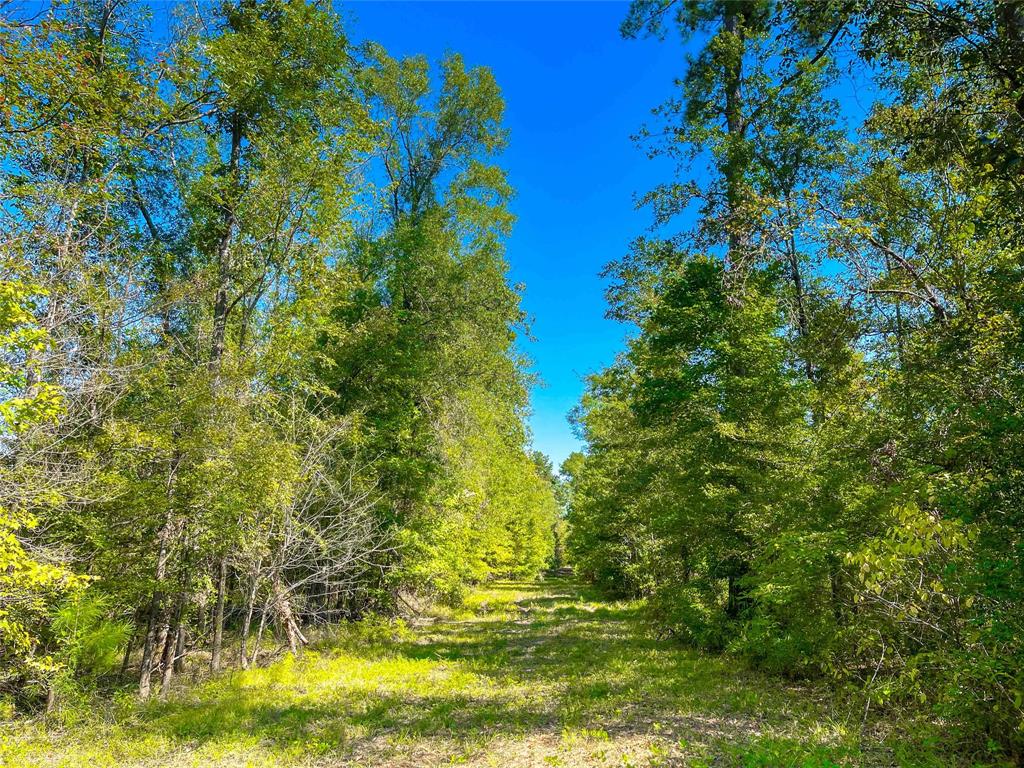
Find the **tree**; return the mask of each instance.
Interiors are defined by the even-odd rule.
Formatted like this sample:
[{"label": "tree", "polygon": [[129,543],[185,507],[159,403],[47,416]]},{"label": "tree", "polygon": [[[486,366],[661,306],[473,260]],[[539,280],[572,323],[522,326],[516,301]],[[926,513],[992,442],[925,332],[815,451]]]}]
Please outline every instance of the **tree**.
[{"label": "tree", "polygon": [[13,633],[1,652],[18,658],[7,687],[25,693],[31,658],[42,659],[33,679],[95,685],[100,672],[70,665],[104,664],[123,649],[122,672],[137,664],[139,693],[167,692],[193,649],[208,648],[214,670],[228,661],[226,632],[240,631],[239,662],[256,663],[269,631],[292,652],[301,649],[313,624],[393,610],[408,589],[457,594],[466,581],[539,570],[550,552],[553,495],[530,461],[524,424],[529,378],[512,345],[522,322],[518,289],[508,284],[501,244],[512,223],[505,204],[512,191],[492,158],[505,142],[500,93],[489,71],[446,58],[439,91],[430,91],[423,59],[395,62],[378,46],[351,48],[336,13],[316,3],[244,0],[179,15],[169,41],[151,31],[142,8],[87,0],[56,5],[35,18],[5,11],[1,23],[3,254],[3,526],[6,557],[18,563],[1,600]]},{"label": "tree", "polygon": [[427,61],[419,57],[398,61],[373,44],[367,47],[359,82],[378,128],[375,172],[380,184],[377,212],[358,237],[346,265],[359,277],[356,288],[334,307],[334,318],[350,331],[324,339],[324,381],[332,391],[336,413],[360,418],[367,453],[377,458],[381,493],[379,515],[397,530],[399,562],[386,589],[408,586],[458,599],[464,583],[498,573],[538,571],[549,549],[550,523],[539,522],[536,516],[551,516],[550,490],[540,487],[526,452],[525,416],[527,377],[512,345],[523,319],[517,290],[507,283],[503,244],[512,222],[506,206],[511,190],[492,157],[504,146],[503,104],[492,74],[483,68],[467,69],[458,55],[442,61],[437,92],[431,92]]},{"label": "tree", "polygon": [[[616,366],[593,378],[577,416],[589,448],[572,469],[571,543],[582,574],[621,591],[645,596],[660,627],[701,645],[727,648],[766,668],[789,674],[828,674],[860,684],[867,712],[872,706],[922,704],[957,724],[959,737],[1020,750],[1020,561],[1018,500],[1019,322],[1019,193],[1021,18],[1016,3],[813,4],[636,2],[623,25],[625,34],[664,33],[672,24],[700,46],[681,81],[682,95],[660,108],[667,130],[643,132],[656,153],[708,168],[710,183],[676,178],[647,194],[660,236],[638,239],[627,257],[609,269],[611,314],[638,329]],[[829,95],[833,51],[850,43],[865,70],[875,66],[880,91],[856,147],[846,141],[852,130]],[[678,234],[664,231],[689,210],[697,222]]]}]

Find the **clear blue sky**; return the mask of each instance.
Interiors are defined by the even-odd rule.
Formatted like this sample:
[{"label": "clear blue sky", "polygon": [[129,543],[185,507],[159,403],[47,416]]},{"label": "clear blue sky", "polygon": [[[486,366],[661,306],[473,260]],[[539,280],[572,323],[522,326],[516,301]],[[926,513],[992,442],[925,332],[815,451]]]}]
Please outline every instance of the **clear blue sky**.
[{"label": "clear blue sky", "polygon": [[655,107],[672,92],[672,78],[683,73],[682,46],[649,40],[625,41],[617,30],[628,4],[623,2],[345,2],[340,9],[352,18],[348,28],[353,40],[376,40],[394,56],[422,53],[436,61],[447,51],[461,52],[468,64],[491,67],[506,99],[506,125],[511,131],[510,147],[500,159],[518,193],[512,207],[518,219],[507,253],[513,281],[525,283],[524,307],[531,316],[534,341],[521,344],[544,383],[532,393],[534,446],[549,455],[557,465],[579,445],[565,417],[584,391],[582,377],[610,363],[622,345],[624,328],[605,318],[604,285],[598,274],[606,263],[623,255],[630,241],[650,224],[649,213],[633,209],[632,194],[647,190],[666,176],[629,140]]}]

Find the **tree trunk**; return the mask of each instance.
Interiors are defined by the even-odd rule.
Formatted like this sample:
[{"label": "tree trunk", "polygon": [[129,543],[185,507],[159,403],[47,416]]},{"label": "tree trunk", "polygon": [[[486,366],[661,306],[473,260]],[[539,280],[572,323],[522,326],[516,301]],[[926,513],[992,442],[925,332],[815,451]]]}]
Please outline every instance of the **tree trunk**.
[{"label": "tree trunk", "polygon": [[255,638],[252,652],[249,663],[254,664],[258,662],[258,658],[262,637],[265,629],[267,616],[268,617],[270,605],[268,600],[264,605],[257,633]]},{"label": "tree trunk", "polygon": [[155,586],[150,606],[149,616],[140,669],[139,696],[144,699],[149,697],[151,690],[151,678],[154,667],[154,654],[160,649],[167,630],[167,623],[164,614],[164,597],[163,593],[170,553],[170,543],[173,536],[174,521],[172,512],[168,509],[166,519],[160,531],[157,562],[154,575]]},{"label": "tree trunk", "polygon": [[[800,267],[799,255],[797,250],[794,231],[795,224],[791,224],[787,248],[794,291],[796,307],[798,336],[805,341],[809,334],[809,319],[807,314],[803,278]],[[809,380],[813,380],[814,376],[813,366],[805,356],[803,361],[806,375]]]},{"label": "tree trunk", "polygon": [[132,653],[137,630],[136,629],[134,624],[132,631],[127,640],[123,657],[122,664],[119,671],[119,678],[123,679],[127,675],[131,654]]},{"label": "tree trunk", "polygon": [[[225,349],[226,326],[231,305],[229,301],[229,291],[232,278],[231,245],[236,221],[235,200],[231,199],[224,204],[222,215],[222,230],[216,246],[215,258],[218,271],[218,280],[214,303],[212,337],[209,365],[211,371],[218,377]],[[236,112],[231,119],[231,146],[228,164],[228,174],[236,188],[237,187],[242,135],[242,119]],[[231,195],[233,199],[236,189],[232,188]]]},{"label": "tree trunk", "polygon": [[240,645],[240,663],[243,668],[247,668],[249,664],[249,660],[247,654],[247,647],[251,626],[252,617],[254,612],[256,594],[259,580],[256,574],[254,574],[251,587],[248,594],[246,609],[241,636]]},{"label": "tree trunk", "polygon": [[160,698],[165,700],[168,694],[175,669],[176,656],[175,651],[181,626],[181,598],[180,595],[174,613],[173,620],[169,624],[165,635],[161,662],[162,672],[161,679]]},{"label": "tree trunk", "polygon": [[838,557],[830,557],[829,568],[830,596],[833,616],[837,623],[841,622],[842,618],[841,569],[840,562]]},{"label": "tree trunk", "polygon": [[228,566],[226,556],[222,556],[219,561],[219,569],[218,586],[213,627],[213,636],[211,660],[211,667],[214,672],[220,671],[223,640],[224,613]]},{"label": "tree trunk", "polygon": [[175,672],[181,674],[184,670],[185,642],[185,622],[179,619],[178,628],[176,638],[175,655],[174,668]]}]

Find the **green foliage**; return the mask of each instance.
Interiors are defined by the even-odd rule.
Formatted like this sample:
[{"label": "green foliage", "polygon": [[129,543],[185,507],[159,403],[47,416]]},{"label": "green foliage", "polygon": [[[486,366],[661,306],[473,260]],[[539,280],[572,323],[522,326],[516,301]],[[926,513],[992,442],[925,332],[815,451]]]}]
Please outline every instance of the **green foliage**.
[{"label": "green foliage", "polygon": [[441,63],[436,94],[431,91],[428,62],[421,57],[393,60],[380,46],[369,45],[358,81],[378,126],[381,151],[376,159],[387,183],[378,197],[386,227],[359,237],[350,258],[353,273],[364,276],[357,287],[334,306],[334,315],[350,329],[343,335],[324,338],[323,355],[328,361],[321,375],[332,394],[332,407],[338,414],[360,414],[363,450],[382,457],[378,471],[381,516],[397,529],[396,567],[390,579],[458,604],[467,585],[496,575],[535,575],[549,559],[556,511],[552,487],[542,482],[527,454],[527,437],[522,427],[528,379],[512,345],[523,319],[517,292],[508,284],[501,243],[512,221],[505,204],[512,193],[501,170],[490,161],[504,145],[503,102],[491,73],[481,68],[467,70],[460,57],[452,55]]},{"label": "green foliage", "polygon": [[[593,376],[574,418],[588,446],[560,469],[531,451],[525,421],[531,376],[515,345],[526,321],[504,257],[512,189],[496,158],[507,142],[502,94],[491,72],[450,53],[433,72],[425,57],[393,58],[379,45],[350,46],[339,14],[321,3],[246,0],[182,13],[169,40],[152,32],[144,7],[76,0],[29,15],[13,5],[0,11],[0,449],[0,697],[30,708],[84,695],[123,658],[143,696],[168,686],[197,649],[209,649],[212,667],[260,662],[270,637],[297,652],[317,624],[390,614],[425,597],[465,603],[472,585],[570,563],[581,576],[620,596],[643,598],[644,618],[659,632],[793,678],[823,676],[856,692],[866,717],[872,708],[944,718],[963,747],[1018,756],[1024,747],[1024,350],[1020,178],[1024,144],[1024,21],[1014,3],[635,1],[622,28],[626,37],[675,29],[695,44],[678,88],[639,136],[651,154],[671,160],[678,173],[643,195],[657,226],[608,269],[610,313],[636,330],[615,364]],[[851,125],[834,97],[841,45],[858,73],[878,75],[877,99],[863,125]],[[740,763],[835,763],[830,751],[796,749],[782,736],[734,753]],[[376,648],[394,640],[388,623],[363,638]],[[218,723],[185,720],[186,736],[207,735]],[[296,661],[290,656],[269,679],[294,680]],[[592,681],[595,698],[612,692],[613,677]],[[449,724],[444,707],[424,725]]]},{"label": "green foliage", "polygon": [[110,672],[120,660],[120,653],[127,641],[130,628],[126,621],[109,621],[108,599],[94,592],[75,596],[61,605],[56,611],[51,624],[51,629],[65,666],[72,674],[89,679]]},{"label": "green foliage", "polygon": [[[859,692],[865,707],[909,708],[948,720],[965,747],[1020,752],[1024,730],[1021,685],[1024,590],[1020,535],[1021,347],[1019,177],[1021,150],[1024,23],[1014,5],[967,3],[665,3],[637,0],[622,27],[626,37],[676,28],[697,43],[676,96],[654,113],[661,125],[640,133],[649,152],[676,160],[679,173],[644,196],[659,228],[658,239],[642,238],[609,271],[611,313],[638,329],[618,363],[592,378],[576,417],[589,448],[571,469],[570,546],[581,574],[619,593],[642,596],[656,628],[700,647],[729,650],[768,670],[791,676],[825,675]],[[849,124],[831,95],[841,43],[852,45],[863,71],[877,74],[881,90],[864,125]]]},{"label": "green foliage", "polygon": [[[60,666],[60,661],[40,652],[40,636],[53,605],[65,594],[73,594],[85,586],[86,581],[36,547],[33,534],[39,523],[38,509],[60,504],[60,497],[15,463],[5,461],[0,467],[0,563],[0,670],[0,691],[17,689],[19,682],[44,688]],[[11,279],[0,280],[0,399],[0,451],[8,455],[32,430],[52,424],[59,416],[64,405],[59,387],[38,380],[38,355],[44,351],[48,340],[45,329],[39,326],[32,311],[41,289],[20,278]],[[8,265],[4,263],[2,275],[8,273]]]},{"label": "green foliage", "polygon": [[60,717],[63,724],[70,724],[85,716],[90,696],[94,696],[102,681],[111,679],[122,659],[125,646],[131,637],[132,627],[128,621],[110,618],[110,598],[94,589],[73,594],[55,607],[48,628],[48,645],[52,648],[55,665],[54,674],[48,684],[54,699],[61,706]]},{"label": "green foliage", "polygon": [[117,646],[143,697],[168,686],[197,650],[210,650],[211,666],[259,661],[270,637],[297,652],[313,625],[398,610],[413,591],[455,600],[468,584],[501,575],[534,575],[548,563],[553,545],[554,487],[535,471],[525,426],[530,380],[514,346],[524,318],[502,253],[513,219],[506,206],[512,191],[494,157],[506,144],[501,93],[490,71],[451,55],[442,60],[435,89],[423,57],[397,62],[378,45],[350,46],[338,12],[318,3],[249,0],[180,13],[170,37],[152,29],[143,6],[73,0],[30,15],[15,7],[0,10],[0,141],[3,244],[0,278],[0,687],[26,704],[60,705],[108,674]]}]

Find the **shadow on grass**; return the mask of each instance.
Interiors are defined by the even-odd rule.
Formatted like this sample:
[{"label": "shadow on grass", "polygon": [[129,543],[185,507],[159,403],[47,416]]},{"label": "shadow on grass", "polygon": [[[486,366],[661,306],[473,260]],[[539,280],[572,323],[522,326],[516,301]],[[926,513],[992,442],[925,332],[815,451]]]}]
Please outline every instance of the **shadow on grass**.
[{"label": "shadow on grass", "polygon": [[[442,741],[455,751],[499,737],[562,737],[575,731],[603,733],[612,739],[661,732],[678,744],[716,752],[716,764],[829,766],[846,751],[799,734],[823,715],[805,689],[788,690],[731,667],[729,663],[650,638],[641,628],[637,607],[623,603],[600,603],[585,588],[568,581],[551,581],[536,585],[501,583],[489,585],[495,604],[511,610],[433,625],[413,638],[355,651],[310,655],[306,659],[220,680],[192,691],[188,697],[147,706],[137,713],[128,735],[156,735],[177,748],[254,743],[275,753],[297,757],[383,756],[400,745],[422,740]],[[803,756],[797,761],[757,762],[759,754]]]}]

